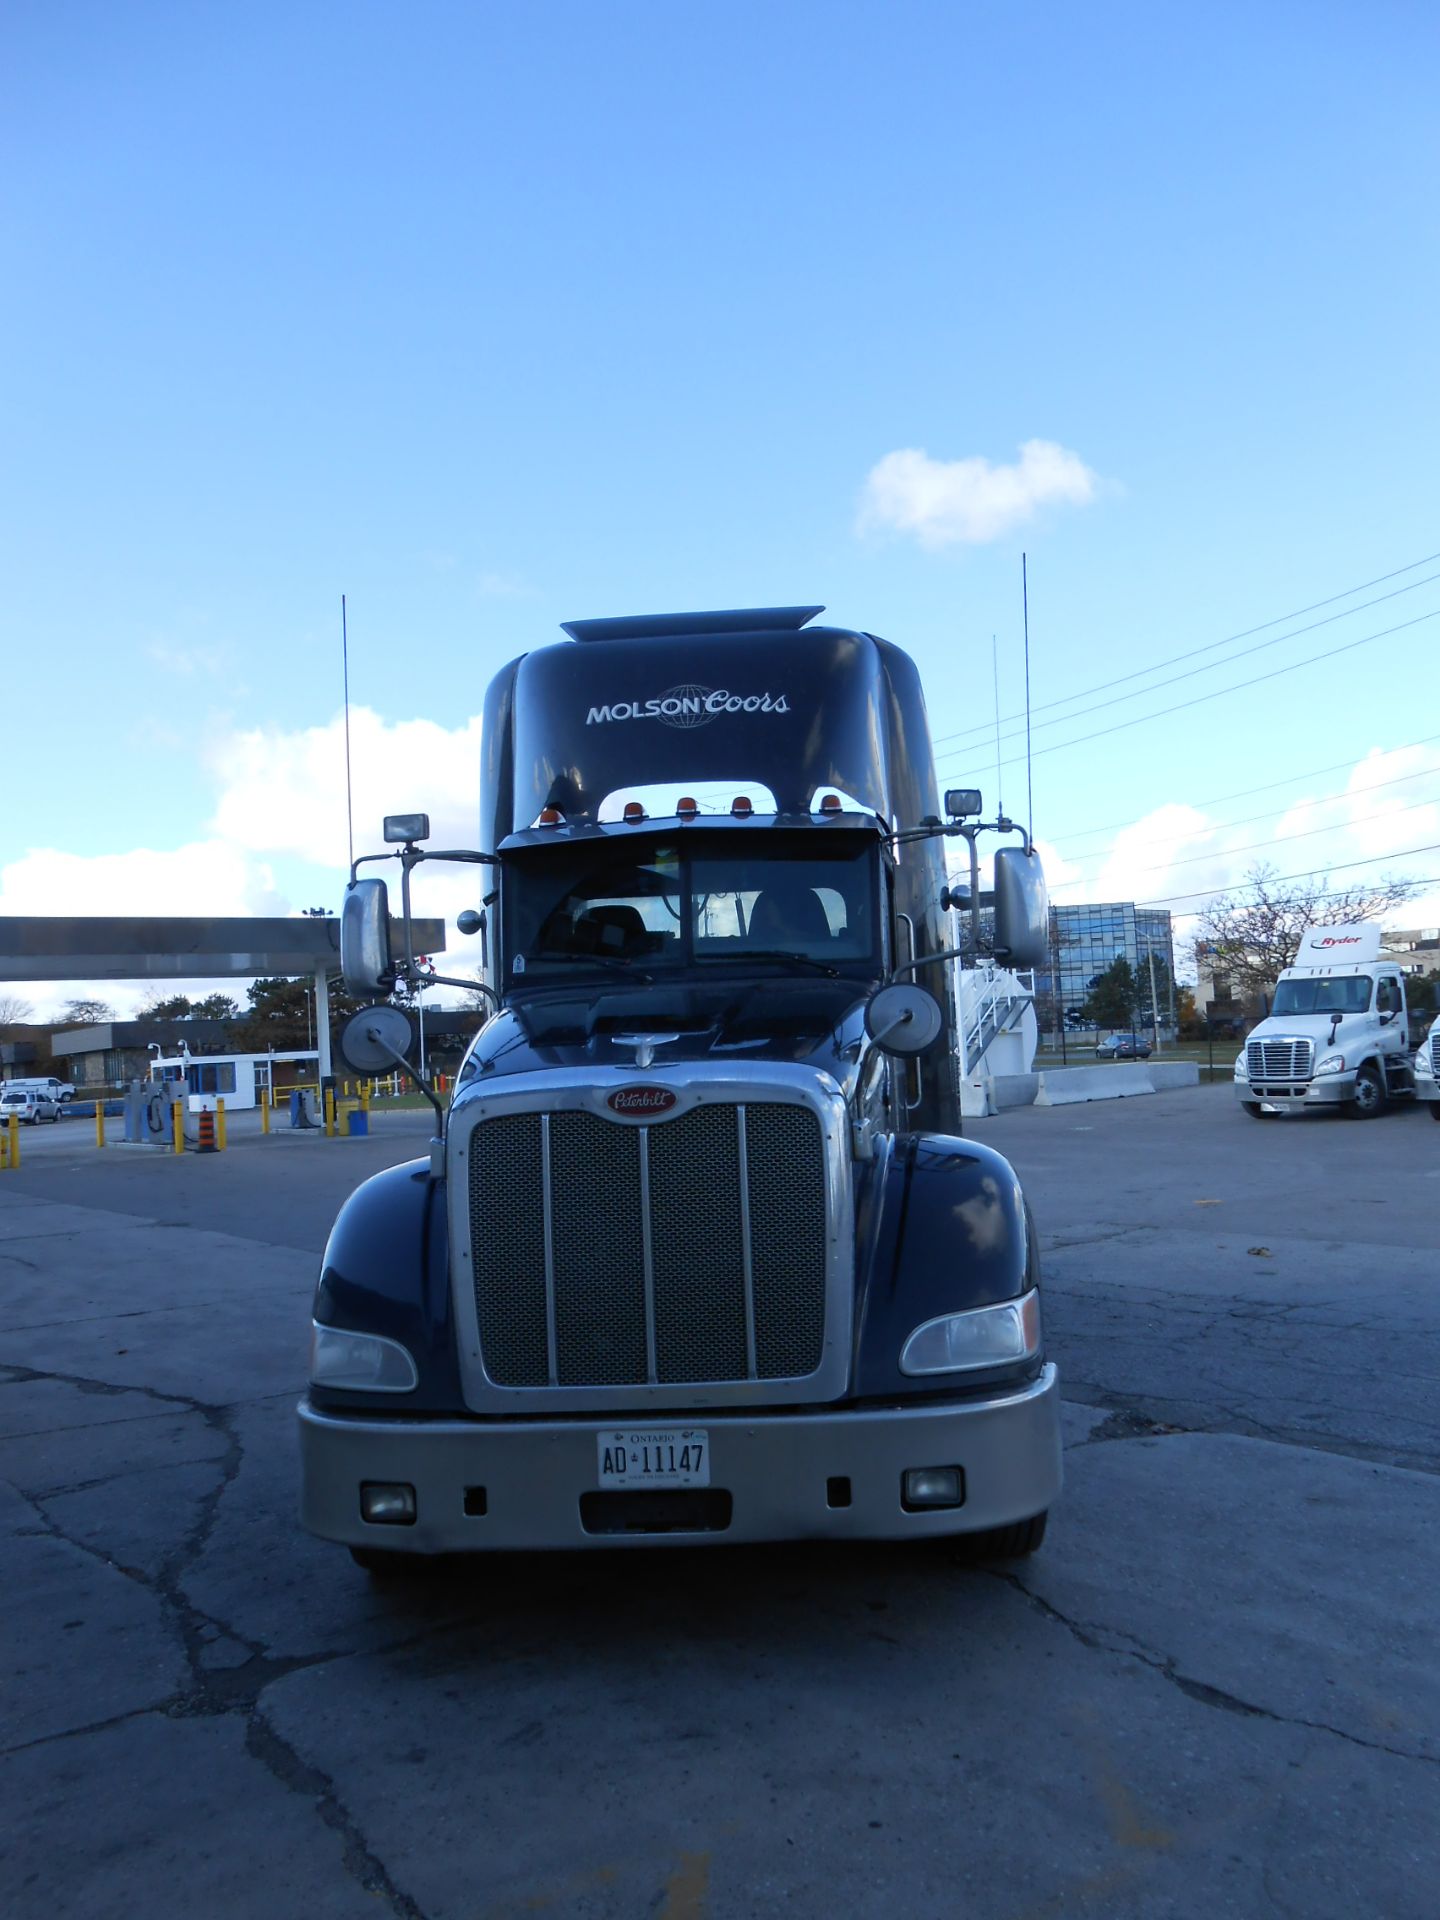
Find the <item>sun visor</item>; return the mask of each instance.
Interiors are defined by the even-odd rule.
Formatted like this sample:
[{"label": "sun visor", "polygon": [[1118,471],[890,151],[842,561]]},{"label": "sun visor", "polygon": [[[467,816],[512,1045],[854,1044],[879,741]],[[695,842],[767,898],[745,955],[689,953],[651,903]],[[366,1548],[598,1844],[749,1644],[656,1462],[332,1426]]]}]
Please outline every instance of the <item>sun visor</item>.
[{"label": "sun visor", "polygon": [[605,645],[561,645],[530,653],[520,662],[514,684],[513,830],[530,826],[546,806],[558,808],[569,822],[593,821],[605,796],[636,783],[733,781],[739,772],[771,790],[782,812],[805,811],[818,787],[833,787],[880,814],[886,808],[886,680],[877,644],[866,636],[837,629],[630,637]]}]

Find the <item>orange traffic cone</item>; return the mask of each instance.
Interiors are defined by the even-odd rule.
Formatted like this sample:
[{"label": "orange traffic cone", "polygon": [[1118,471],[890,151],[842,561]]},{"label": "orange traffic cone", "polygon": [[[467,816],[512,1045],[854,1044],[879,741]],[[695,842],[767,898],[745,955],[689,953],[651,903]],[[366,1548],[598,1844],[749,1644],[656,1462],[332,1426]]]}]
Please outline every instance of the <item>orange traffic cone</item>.
[{"label": "orange traffic cone", "polygon": [[197,1152],[208,1153],[217,1151],[215,1132],[215,1115],[210,1109],[202,1109],[198,1117],[198,1139]]}]

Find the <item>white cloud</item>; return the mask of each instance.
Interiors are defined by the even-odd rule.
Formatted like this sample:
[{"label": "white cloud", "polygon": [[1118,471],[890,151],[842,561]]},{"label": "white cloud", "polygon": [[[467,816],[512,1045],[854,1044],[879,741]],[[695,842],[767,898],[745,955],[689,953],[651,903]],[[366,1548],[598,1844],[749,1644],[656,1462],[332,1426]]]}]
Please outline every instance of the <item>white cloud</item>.
[{"label": "white cloud", "polygon": [[[223,840],[210,839],[167,850],[141,848],[118,854],[83,856],[48,848],[34,849],[0,869],[0,915],[54,916],[139,914],[216,916],[283,915],[291,908],[276,888],[270,866]],[[26,984],[22,990],[40,1020],[59,1018],[67,1001],[95,997],[110,1004],[125,1018],[147,989],[134,983],[109,980]],[[232,992],[243,1003],[243,984],[214,981],[166,982],[166,990],[202,996],[217,990]]]},{"label": "white cloud", "polygon": [[[210,758],[220,789],[211,825],[217,837],[253,852],[294,855],[343,874],[348,865],[345,726],[342,714],[322,726],[291,730],[256,728],[233,734],[214,749]],[[478,826],[480,749],[479,716],[452,730],[426,720],[390,723],[368,708],[352,708],[350,732],[356,854],[382,850],[382,816],[413,808],[430,813],[434,845],[473,846]]]},{"label": "white cloud", "polygon": [[955,544],[982,544],[1000,538],[1032,519],[1039,508],[1052,504],[1087,505],[1095,498],[1102,483],[1077,454],[1049,441],[1034,439],[1022,443],[1015,465],[995,465],[981,455],[950,461],[933,460],[924,449],[900,449],[887,454],[874,466],[865,481],[857,523],[857,531],[891,530],[914,536],[922,546],[933,549]]}]

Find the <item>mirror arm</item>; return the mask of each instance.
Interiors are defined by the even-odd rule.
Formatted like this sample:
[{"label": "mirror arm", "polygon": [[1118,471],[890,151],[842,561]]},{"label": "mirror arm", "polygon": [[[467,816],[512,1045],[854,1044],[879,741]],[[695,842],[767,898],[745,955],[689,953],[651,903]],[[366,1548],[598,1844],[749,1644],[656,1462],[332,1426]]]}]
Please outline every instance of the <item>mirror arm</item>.
[{"label": "mirror arm", "polygon": [[465,990],[481,993],[493,1002],[496,1012],[500,1010],[501,1003],[499,994],[486,983],[477,979],[466,979],[436,974],[421,975],[422,985],[449,984]]},{"label": "mirror arm", "polygon": [[430,1084],[409,1063],[404,1055],[390,1045],[373,1029],[367,1029],[365,1037],[380,1050],[391,1057],[418,1089],[431,1103],[443,1127],[444,1110],[439,1097]]},{"label": "mirror arm", "polygon": [[913,959],[893,970],[890,977],[892,981],[897,981],[904,975],[919,967],[942,961],[964,957],[968,950],[961,948],[943,950]]}]

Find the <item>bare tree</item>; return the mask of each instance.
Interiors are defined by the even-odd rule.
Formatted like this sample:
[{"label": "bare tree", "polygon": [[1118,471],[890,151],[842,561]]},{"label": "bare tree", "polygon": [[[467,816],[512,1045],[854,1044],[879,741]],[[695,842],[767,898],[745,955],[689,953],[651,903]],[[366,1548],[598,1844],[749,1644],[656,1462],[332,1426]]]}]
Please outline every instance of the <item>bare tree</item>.
[{"label": "bare tree", "polygon": [[78,998],[66,1003],[64,1019],[72,1025],[89,1025],[104,1024],[115,1020],[114,1008],[103,1000],[88,998]]},{"label": "bare tree", "polygon": [[33,1005],[17,994],[6,992],[0,992],[0,1027],[26,1023],[33,1013]]},{"label": "bare tree", "polygon": [[1272,866],[1253,867],[1242,886],[1212,900],[1198,912],[1189,953],[1198,971],[1228,978],[1235,1002],[1253,1002],[1273,987],[1282,971],[1293,964],[1304,932],[1313,925],[1349,925],[1377,921],[1421,890],[1416,882],[1386,876],[1369,885],[1334,890],[1323,875],[1304,883],[1280,879]]}]

